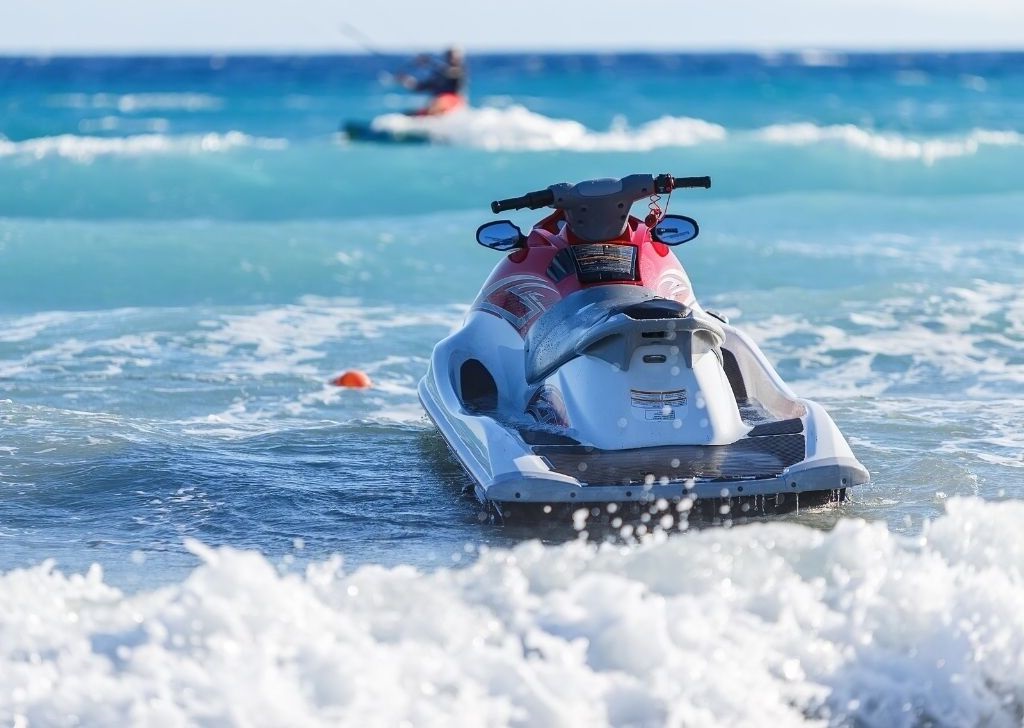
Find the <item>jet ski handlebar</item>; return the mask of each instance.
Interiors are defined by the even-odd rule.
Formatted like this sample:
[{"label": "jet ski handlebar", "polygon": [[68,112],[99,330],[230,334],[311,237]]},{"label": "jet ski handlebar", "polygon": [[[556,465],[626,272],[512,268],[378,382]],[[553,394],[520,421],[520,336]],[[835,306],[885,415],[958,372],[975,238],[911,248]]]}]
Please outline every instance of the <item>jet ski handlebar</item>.
[{"label": "jet ski handlebar", "polygon": [[523,196],[494,201],[490,204],[493,214],[512,209],[516,210],[525,208],[536,209],[550,205],[554,202],[554,193],[549,189],[546,189],[533,192],[530,192]]},{"label": "jet ski handlebar", "polygon": [[669,192],[673,189],[686,188],[700,188],[709,189],[711,186],[711,180],[710,176],[691,177],[684,177],[674,178],[669,175],[662,175],[657,178],[668,177],[672,182],[671,188],[664,191]]},{"label": "jet ski handlebar", "polygon": [[[527,193],[523,196],[493,201],[490,208],[494,214],[508,210],[516,210],[525,208],[536,209],[547,206],[555,206],[555,188],[563,189],[568,185],[560,184],[545,189]],[[694,177],[677,177],[667,174],[662,174],[655,177],[648,175],[636,175],[617,181],[620,183],[619,192],[625,188],[620,184],[628,182],[635,183],[637,178],[644,177],[651,180],[653,184],[653,193],[658,194],[670,193],[673,189],[688,188],[711,188],[711,180],[710,176]],[[649,194],[645,187],[642,193],[634,199],[641,199]]]}]

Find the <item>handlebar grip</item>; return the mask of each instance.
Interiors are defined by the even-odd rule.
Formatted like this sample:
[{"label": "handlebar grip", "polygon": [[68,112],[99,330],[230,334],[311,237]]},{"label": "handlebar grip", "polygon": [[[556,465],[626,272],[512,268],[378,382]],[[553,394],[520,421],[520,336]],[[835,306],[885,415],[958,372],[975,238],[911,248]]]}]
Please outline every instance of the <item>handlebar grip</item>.
[{"label": "handlebar grip", "polygon": [[707,189],[711,187],[711,180],[710,176],[703,176],[699,177],[690,177],[674,178],[673,189],[684,188],[703,188]]},{"label": "handlebar grip", "polygon": [[494,201],[491,204],[491,209],[493,213],[498,213],[506,210],[527,208],[532,209],[537,209],[551,204],[554,200],[554,194],[550,189],[545,189],[528,193],[520,197]]}]

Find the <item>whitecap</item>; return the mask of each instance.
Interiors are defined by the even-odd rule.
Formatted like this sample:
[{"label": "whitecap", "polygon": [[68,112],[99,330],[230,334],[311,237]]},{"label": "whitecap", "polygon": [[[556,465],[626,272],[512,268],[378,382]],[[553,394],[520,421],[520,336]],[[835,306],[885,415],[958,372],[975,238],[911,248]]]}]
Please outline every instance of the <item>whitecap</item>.
[{"label": "whitecap", "polygon": [[1024,146],[1024,135],[1014,130],[974,129],[963,134],[931,137],[912,137],[893,132],[878,131],[851,124],[821,125],[810,122],[776,124],[752,130],[730,130],[719,124],[699,118],[666,116],[633,127],[624,117],[618,117],[606,131],[592,130],[576,120],[553,118],[529,110],[523,106],[495,103],[489,106],[468,109],[437,117],[418,117],[395,113],[379,116],[371,122],[374,130],[399,134],[422,134],[435,142],[490,150],[517,151],[567,150],[584,152],[607,151],[648,151],[661,148],[685,147],[724,142],[801,146],[838,144],[882,158],[893,160],[919,160],[929,165],[944,159],[973,155],[985,147]]},{"label": "whitecap", "polygon": [[692,146],[700,143],[725,140],[727,133],[723,126],[695,118],[666,116],[634,128],[621,121],[605,132],[593,131],[575,120],[551,118],[531,111],[522,106],[515,105],[504,108],[486,107],[466,110],[435,117],[414,117],[401,114],[388,114],[376,118],[372,125],[375,130],[399,133],[417,132],[428,135],[434,141],[492,150],[518,150],[541,151],[559,149],[577,151],[643,151],[661,147]]},{"label": "whitecap", "polygon": [[288,143],[285,139],[256,137],[236,131],[231,131],[224,133],[210,133],[195,135],[144,134],[116,137],[83,136],[68,134],[15,141],[0,138],[0,157],[11,156],[25,156],[40,159],[53,156],[80,162],[89,162],[99,156],[140,156],[156,154],[198,154],[222,152],[237,148],[250,147],[268,150],[279,150],[287,148]]},{"label": "whitecap", "polygon": [[796,55],[796,59],[800,65],[807,67],[838,68],[844,67],[848,65],[848,60],[845,54],[829,50],[809,48],[798,51]]},{"label": "whitecap", "polygon": [[258,553],[186,543],[201,565],[182,581],[131,595],[110,586],[99,566],[66,576],[50,561],[0,575],[0,713],[25,723],[56,723],[73,714],[81,724],[419,725],[510,725],[805,725],[808,720],[842,724],[913,725],[939,720],[950,725],[1014,725],[1024,707],[1024,540],[1020,533],[1024,504],[950,498],[945,513],[914,538],[895,535],[884,524],[844,519],[830,532],[780,523],[703,531],[628,548],[528,542],[511,550],[484,548],[475,562],[462,569],[367,566],[347,572],[340,556],[285,573]]},{"label": "whitecap", "polygon": [[157,110],[195,112],[220,110],[224,105],[224,99],[210,94],[186,92],[150,92],[125,94],[105,93],[74,93],[53,95],[46,100],[50,107],[81,109],[113,109],[123,113],[132,113]]},{"label": "whitecap", "polygon": [[[1024,369],[1017,363],[1024,358],[1024,305],[1015,285],[976,280],[971,288],[951,286],[932,295],[893,296],[875,301],[871,310],[838,311],[833,315],[778,314],[736,323],[762,346],[771,359],[798,357],[799,371],[785,377],[798,392],[816,398],[849,398],[897,394],[922,386],[924,382],[941,381],[948,388],[965,388],[964,396],[977,400],[1003,396],[1024,384]],[[804,339],[796,351],[786,342],[794,336]],[[881,361],[896,362],[893,369],[875,366]]]},{"label": "whitecap", "polygon": [[789,124],[779,124],[761,128],[752,134],[756,140],[773,144],[804,146],[825,143],[837,143],[886,159],[899,160],[914,159],[931,165],[942,159],[973,155],[985,146],[1003,147],[1024,146],[1024,134],[1011,130],[975,129],[964,135],[932,138],[912,138],[895,133],[874,131],[850,124],[825,126],[805,122]]}]

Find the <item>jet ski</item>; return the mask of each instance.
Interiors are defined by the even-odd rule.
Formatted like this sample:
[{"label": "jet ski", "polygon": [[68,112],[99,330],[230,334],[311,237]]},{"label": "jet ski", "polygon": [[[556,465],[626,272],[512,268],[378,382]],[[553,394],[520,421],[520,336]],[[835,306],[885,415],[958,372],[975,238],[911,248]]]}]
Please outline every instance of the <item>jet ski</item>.
[{"label": "jet ski", "polygon": [[[476,231],[479,244],[506,254],[484,284],[459,330],[437,344],[418,389],[421,404],[473,481],[476,497],[503,518],[587,509],[594,514],[660,509],[733,515],[772,513],[845,500],[847,489],[868,482],[869,475],[823,407],[796,395],[782,380],[755,342],[719,314],[701,308],[687,275],[671,248],[698,237],[698,223],[690,217],[663,213],[657,200],[680,188],[710,188],[710,178],[641,174],[560,185],[491,203],[492,211],[554,208],[526,234],[508,219],[486,223]],[[650,198],[650,213],[642,220],[629,213],[634,202]]]},{"label": "jet ski", "polygon": [[432,141],[431,137],[427,130],[420,128],[395,128],[364,121],[350,121],[342,123],[340,131],[349,141],[391,144],[426,144]]}]

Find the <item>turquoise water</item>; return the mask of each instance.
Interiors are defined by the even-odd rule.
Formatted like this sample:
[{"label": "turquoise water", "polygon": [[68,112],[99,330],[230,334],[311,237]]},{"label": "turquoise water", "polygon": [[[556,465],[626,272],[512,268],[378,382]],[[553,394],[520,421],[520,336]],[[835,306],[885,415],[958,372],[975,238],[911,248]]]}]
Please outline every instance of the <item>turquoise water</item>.
[{"label": "turquoise water", "polygon": [[[0,634],[1,718],[26,716],[35,723],[187,722],[272,723],[449,722],[452,716],[479,715],[473,723],[797,724],[814,717],[876,725],[1013,723],[1024,704],[1019,605],[1024,597],[1024,540],[1016,528],[1024,495],[1024,266],[1024,54],[867,55],[499,55],[470,57],[472,113],[431,127],[435,145],[352,144],[334,133],[341,122],[393,114],[415,104],[389,80],[401,57],[0,59]],[[874,478],[841,507],[600,551],[567,532],[543,533],[488,523],[462,491],[468,482],[423,414],[414,393],[433,344],[456,326],[496,258],[472,240],[492,201],[560,182],[640,172],[713,176],[713,189],[674,194],[668,210],[700,219],[702,237],[678,251],[704,304],[726,312],[758,341],[794,389],[825,404]],[[341,391],[327,382],[348,367],[367,370],[378,386],[366,392]],[[702,682],[712,672],[765,695],[760,705]],[[257,678],[282,687],[261,697],[239,691]],[[636,647],[617,651],[606,631],[632,636]],[[209,681],[195,676],[212,663],[225,669]],[[544,690],[553,681],[571,688],[558,699]],[[371,696],[406,696],[387,710]],[[378,687],[363,683],[356,655]]]}]

